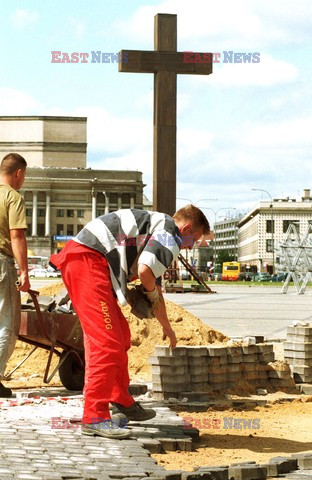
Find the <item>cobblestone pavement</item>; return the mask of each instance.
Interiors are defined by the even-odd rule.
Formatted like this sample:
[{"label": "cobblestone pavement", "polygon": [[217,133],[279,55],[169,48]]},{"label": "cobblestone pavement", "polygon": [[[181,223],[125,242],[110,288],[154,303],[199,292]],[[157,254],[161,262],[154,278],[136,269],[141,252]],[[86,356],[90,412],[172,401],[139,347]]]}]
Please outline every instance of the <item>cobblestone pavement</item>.
[{"label": "cobblestone pavement", "polygon": [[156,418],[143,424],[131,422],[129,426],[134,435],[130,438],[123,440],[112,440],[99,437],[82,436],[79,425],[70,423],[70,418],[80,416],[82,412],[82,395],[70,396],[22,398],[2,401],[0,415],[0,479],[26,479],[30,480],[45,479],[90,479],[127,478],[162,477],[165,470],[152,459],[149,450],[158,452],[163,448],[173,449],[172,444],[180,441],[180,448],[191,448],[191,438],[183,434],[183,421],[167,407],[156,406],[157,414]]},{"label": "cobblestone pavement", "polygon": [[123,440],[112,440],[99,437],[92,437],[81,435],[78,423],[70,423],[71,418],[81,416],[83,395],[69,395],[69,391],[58,388],[47,388],[32,392],[16,392],[17,398],[5,400],[1,398],[0,423],[0,479],[43,480],[68,480],[72,479],[95,480],[112,480],[116,479],[137,480],[264,480],[268,477],[285,477],[291,480],[312,480],[312,454],[297,454],[289,458],[277,457],[265,465],[258,465],[253,462],[246,462],[229,466],[213,467],[209,465],[198,468],[195,472],[167,471],[161,466],[157,465],[149,453],[172,450],[192,450],[192,440],[198,438],[198,429],[184,428],[183,420],[166,406],[152,401],[145,400],[145,405],[150,405],[158,411],[156,417],[142,424],[131,422],[129,426],[133,434],[131,438]]}]

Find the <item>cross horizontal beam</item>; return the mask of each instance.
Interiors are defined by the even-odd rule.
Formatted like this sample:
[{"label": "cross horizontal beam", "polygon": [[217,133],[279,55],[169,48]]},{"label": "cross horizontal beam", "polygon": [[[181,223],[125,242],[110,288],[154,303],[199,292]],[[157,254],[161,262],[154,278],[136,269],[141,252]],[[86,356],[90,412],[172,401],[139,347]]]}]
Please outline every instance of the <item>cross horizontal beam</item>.
[{"label": "cross horizontal beam", "polygon": [[[184,52],[147,51],[131,50],[122,50],[119,54],[119,58],[123,59],[127,58],[127,61],[119,61],[119,72],[146,73],[155,73],[163,71],[172,72],[179,74],[191,74],[208,75],[212,73],[212,54],[202,53],[196,54],[196,57],[203,59],[203,64],[198,62],[189,63],[185,60],[185,56]],[[204,63],[204,58],[207,62]]]}]

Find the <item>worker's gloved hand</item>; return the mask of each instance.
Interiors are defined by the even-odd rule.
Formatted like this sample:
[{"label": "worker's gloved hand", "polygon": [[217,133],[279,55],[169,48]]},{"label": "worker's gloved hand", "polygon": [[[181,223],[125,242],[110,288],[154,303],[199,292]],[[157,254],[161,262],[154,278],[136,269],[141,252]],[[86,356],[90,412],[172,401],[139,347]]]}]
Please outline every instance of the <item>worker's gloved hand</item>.
[{"label": "worker's gloved hand", "polygon": [[136,285],[133,289],[128,289],[126,297],[127,301],[131,307],[131,313],[141,319],[147,318],[154,318],[152,311],[152,305],[151,303],[143,292],[142,285]]},{"label": "worker's gloved hand", "polygon": [[153,311],[159,307],[161,302],[161,298],[159,294],[157,286],[156,285],[153,291],[147,291],[143,288],[144,295],[145,295],[151,304],[152,306],[152,311]]}]

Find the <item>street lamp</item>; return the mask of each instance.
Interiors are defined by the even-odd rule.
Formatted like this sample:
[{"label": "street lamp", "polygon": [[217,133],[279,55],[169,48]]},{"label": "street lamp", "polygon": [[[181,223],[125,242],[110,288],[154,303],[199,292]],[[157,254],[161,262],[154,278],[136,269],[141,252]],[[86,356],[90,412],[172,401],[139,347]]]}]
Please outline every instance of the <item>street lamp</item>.
[{"label": "street lamp", "polygon": [[259,191],[264,192],[270,197],[271,205],[270,203],[271,215],[271,230],[272,248],[272,274],[274,274],[275,267],[274,252],[274,233],[273,214],[273,202],[271,194],[266,190],[265,189],[253,188],[252,191]]}]

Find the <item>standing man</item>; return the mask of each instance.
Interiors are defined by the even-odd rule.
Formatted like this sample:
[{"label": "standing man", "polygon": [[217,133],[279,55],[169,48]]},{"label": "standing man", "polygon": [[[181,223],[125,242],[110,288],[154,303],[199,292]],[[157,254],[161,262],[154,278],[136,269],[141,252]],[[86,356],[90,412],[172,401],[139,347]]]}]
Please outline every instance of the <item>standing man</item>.
[{"label": "standing man", "polygon": [[[24,182],[27,164],[24,158],[16,153],[10,153],[3,158],[0,167],[0,378],[3,378],[6,365],[14,349],[20,325],[21,311],[20,291],[28,291],[30,287],[28,275],[27,248],[25,232],[27,226],[24,200],[18,192]],[[5,387],[0,381],[0,397],[12,397],[12,390]],[[20,285],[16,287],[17,273],[14,264],[14,256],[18,264],[20,271]]]},{"label": "standing man", "polygon": [[179,254],[180,248],[190,247],[204,234],[209,233],[209,224],[202,211],[191,204],[175,212],[174,218],[162,213],[134,209],[120,210],[99,217],[89,222],[73,240],[69,241],[60,253],[51,256],[51,265],[60,270],[68,292],[81,323],[84,334],[85,362],[84,411],[82,421],[82,433],[89,435],[99,435],[111,438],[121,438],[129,436],[129,432],[110,421],[109,402],[116,411],[125,415],[128,420],[144,421],[154,417],[156,413],[153,409],[143,409],[128,392],[129,380],[127,352],[131,346],[129,326],[117,302],[125,306],[129,298],[128,294],[127,283],[135,278],[140,278],[144,294],[149,301],[154,315],[162,326],[164,339],[168,337],[172,350],[176,347],[177,340],[168,318],[160,286],[157,281]]}]

